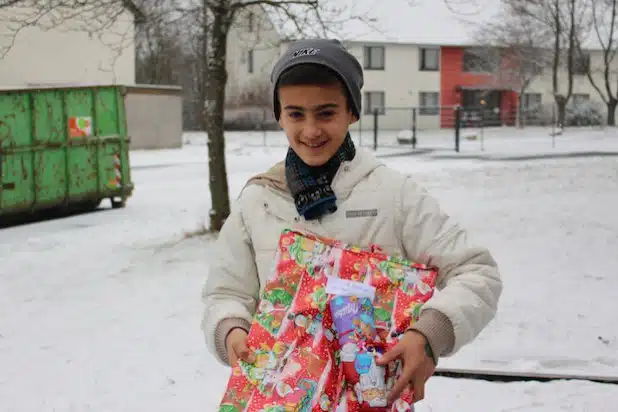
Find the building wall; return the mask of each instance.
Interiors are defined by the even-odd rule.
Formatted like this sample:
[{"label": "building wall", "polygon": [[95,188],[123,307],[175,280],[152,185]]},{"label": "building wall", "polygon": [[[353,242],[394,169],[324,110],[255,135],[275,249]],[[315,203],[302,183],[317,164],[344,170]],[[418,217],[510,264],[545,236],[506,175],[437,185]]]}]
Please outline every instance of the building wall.
[{"label": "building wall", "polygon": [[236,21],[229,34],[227,46],[227,62],[228,80],[226,88],[227,107],[233,109],[241,106],[265,104],[270,105],[269,76],[274,63],[281,53],[281,40],[278,33],[259,8],[251,8],[244,11],[236,17]]},{"label": "building wall", "polygon": [[[360,61],[364,68],[364,46],[385,46],[384,59],[384,70],[364,70],[365,84],[363,90],[363,97],[365,92],[384,92],[385,102],[385,114],[378,116],[379,128],[386,130],[410,130],[412,126],[413,109],[419,107],[419,92],[440,92],[440,71],[419,71],[421,46],[402,44],[378,44],[356,43],[347,43],[348,50]],[[417,129],[429,129],[439,127],[439,115],[422,115],[416,112]],[[354,126],[363,130],[372,130],[374,126],[374,115],[364,113],[358,125]],[[362,102],[366,110],[366,101]]]},{"label": "building wall", "polygon": [[[502,84],[505,90],[512,86],[504,73],[497,76],[486,74],[463,72],[463,47],[441,46],[439,71],[420,71],[421,51],[425,46],[416,44],[378,43],[347,41],[346,46],[364,67],[364,46],[384,46],[384,70],[364,69],[363,106],[367,107],[365,96],[366,92],[383,92],[385,111],[378,118],[378,128],[384,130],[408,130],[412,127],[413,109],[416,108],[416,125],[419,130],[454,126],[454,106],[462,103],[462,93],[457,91],[457,86],[468,87],[491,84]],[[269,79],[271,67],[287,45],[279,39],[276,30],[263,21],[257,34],[248,30],[239,18],[240,23],[230,35],[228,50],[229,80],[228,85],[228,104],[230,108],[243,92],[249,90],[261,90],[266,97],[262,105],[270,106]],[[546,68],[542,76],[534,80],[526,93],[540,93],[546,111],[552,112],[553,104],[551,70]],[[515,91],[504,92],[500,107],[503,124],[512,125],[519,98]],[[588,95],[591,101],[601,105],[603,112],[605,108],[600,97],[586,76],[575,76],[573,93]],[[421,92],[439,92],[439,103],[442,107],[439,114],[421,114],[419,97]],[[594,77],[600,87],[605,90],[601,72],[602,56],[601,51],[591,51],[591,57]],[[352,129],[372,131],[374,127],[374,115],[364,112],[359,122]],[[254,73],[248,73],[246,56],[249,49],[254,49]],[[616,59],[616,68],[612,74],[612,86],[618,83],[618,59]],[[566,77],[562,74],[560,90],[564,90]],[[269,112],[262,110],[253,110],[257,113]]]},{"label": "building wall", "polygon": [[[552,111],[554,107],[553,86],[552,87],[553,78],[551,68],[546,68],[541,76],[534,79],[526,92],[529,93],[537,93],[541,94],[541,104],[547,116],[551,116]],[[589,80],[587,75],[574,75],[573,94],[578,95],[587,95],[592,103],[600,107],[605,117],[606,113],[606,108],[602,98]],[[590,51],[591,69],[591,75],[596,84],[603,92],[606,95],[605,81],[603,72],[604,68],[603,55],[602,51],[598,50]],[[618,93],[618,59],[615,58],[611,65],[610,82],[613,93]],[[559,83],[558,91],[561,93],[567,93],[567,74],[565,70],[561,70],[558,75]]]},{"label": "building wall", "polygon": [[[83,84],[133,84],[135,80],[134,17],[128,12],[123,13],[113,26],[90,34],[85,31],[85,27],[94,28],[86,19],[63,19],[58,27],[51,27],[52,22],[43,18],[38,26],[25,27],[17,33],[14,29],[19,23],[7,23],[8,19],[16,19],[17,8],[2,8],[0,12],[0,57],[0,87],[24,87],[40,85]],[[28,14],[27,10],[19,9],[21,17]]]},{"label": "building wall", "polygon": [[[465,72],[463,68],[464,52],[464,48],[460,47],[441,47],[441,87],[442,91],[440,104],[443,106],[441,110],[440,123],[441,127],[449,128],[454,126],[455,119],[454,112],[454,106],[459,106],[463,104],[463,94],[461,90],[462,87],[486,87],[492,84],[498,88],[504,87],[508,88],[509,85],[502,85],[499,78],[493,74]],[[513,114],[517,106],[517,93],[513,91],[504,91],[500,104],[501,117],[504,124],[510,125],[514,121]]]},{"label": "building wall", "polygon": [[182,91],[181,87],[169,86],[136,85],[126,87],[125,102],[128,134],[131,140],[130,146],[131,150],[150,149],[177,148],[182,146]]}]

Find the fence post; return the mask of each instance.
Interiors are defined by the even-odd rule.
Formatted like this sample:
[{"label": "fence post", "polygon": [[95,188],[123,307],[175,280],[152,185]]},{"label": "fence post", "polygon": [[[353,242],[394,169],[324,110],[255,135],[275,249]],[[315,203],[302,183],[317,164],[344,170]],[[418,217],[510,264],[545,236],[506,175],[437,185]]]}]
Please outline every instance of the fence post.
[{"label": "fence post", "polygon": [[455,111],[455,151],[458,152],[460,151],[460,139],[461,117],[461,111],[460,106],[456,106]]},{"label": "fence post", "polygon": [[374,109],[373,113],[374,119],[374,143],[373,147],[374,151],[377,151],[378,145],[378,125],[379,113],[378,109]]},{"label": "fence post", "polygon": [[359,147],[362,147],[362,136],[363,132],[362,121],[363,116],[361,113],[357,122],[358,124],[359,142]]},{"label": "fence post", "polygon": [[485,107],[484,105],[481,109],[481,122],[480,137],[480,141],[481,151],[484,151],[484,130],[486,123],[485,111]]},{"label": "fence post", "polygon": [[413,108],[412,117],[412,143],[413,149],[415,149],[417,144],[417,107]]}]

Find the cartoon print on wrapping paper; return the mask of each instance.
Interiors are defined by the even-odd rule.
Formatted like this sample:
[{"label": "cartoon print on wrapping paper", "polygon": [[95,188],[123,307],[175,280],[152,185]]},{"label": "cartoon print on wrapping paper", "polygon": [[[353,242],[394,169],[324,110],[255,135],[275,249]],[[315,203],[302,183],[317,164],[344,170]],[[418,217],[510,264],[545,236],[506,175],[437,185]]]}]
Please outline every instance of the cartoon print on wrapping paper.
[{"label": "cartoon print on wrapping paper", "polygon": [[283,367],[280,364],[280,360],[285,352],[291,350],[284,342],[276,342],[271,349],[264,344],[259,348],[254,351],[255,357],[255,362],[251,364],[240,361],[239,363],[242,373],[249,381],[253,386],[259,386],[262,392],[266,390],[265,387],[271,381],[270,377],[274,372]]},{"label": "cartoon print on wrapping paper", "polygon": [[312,253],[313,257],[307,265],[308,272],[316,279],[326,276],[338,276],[338,269],[339,257],[341,254],[341,250],[318,242],[316,242]]},{"label": "cartoon print on wrapping paper", "polygon": [[283,404],[285,411],[309,411],[318,387],[318,380],[320,380],[327,374],[326,367],[329,363],[322,359],[307,348],[302,347],[294,350],[292,355],[284,356],[286,360],[283,368],[271,383],[273,383],[275,390],[272,394],[272,402],[271,406]]},{"label": "cartoon print on wrapping paper", "polygon": [[404,310],[405,315],[411,319],[413,320],[412,323],[421,316],[420,315],[420,314],[423,307],[423,303],[421,302],[414,302],[414,301],[410,303],[409,307]]},{"label": "cartoon print on wrapping paper", "polygon": [[[383,403],[386,396],[385,392],[386,384],[384,380],[384,370],[379,370],[375,362],[377,353],[372,346],[363,347],[368,353],[361,353],[356,355],[355,364],[355,368],[359,375],[360,380],[355,387],[359,401],[362,403],[364,399],[371,406],[387,406]],[[360,340],[356,342],[362,343],[374,339],[380,340],[376,333],[376,326],[373,318],[366,313],[361,313],[357,328],[357,333]],[[364,304],[371,304],[370,300],[366,300]]]},{"label": "cartoon print on wrapping paper", "polygon": [[298,314],[294,316],[294,326],[298,328],[303,328],[307,334],[313,337],[313,342],[312,347],[316,349],[320,342],[323,335],[326,338],[328,342],[332,342],[335,338],[334,332],[330,329],[324,326],[322,313],[318,313],[315,317]]},{"label": "cartoon print on wrapping paper", "polygon": [[414,410],[413,406],[410,403],[400,398],[393,403],[392,411],[395,412],[409,412]]},{"label": "cartoon print on wrapping paper", "polygon": [[218,412],[243,412],[247,408],[253,386],[251,385],[244,385],[238,388],[233,388],[227,391],[223,399]]},{"label": "cartoon print on wrapping paper", "polygon": [[396,288],[393,284],[389,283],[381,292],[381,298],[376,300],[374,303],[374,317],[376,324],[382,328],[386,329],[390,329],[390,323],[394,307],[393,302],[395,294]]},{"label": "cartoon print on wrapping paper", "polygon": [[256,314],[255,319],[260,325],[275,337],[279,334],[281,327],[285,320],[286,315],[289,309],[292,305],[302,278],[303,272],[302,268],[294,267],[290,267],[290,275],[278,277],[268,284],[264,291]]},{"label": "cartoon print on wrapping paper", "polygon": [[434,273],[430,271],[424,270],[418,270],[418,279],[415,286],[415,293],[424,297],[432,293],[434,286],[435,280]]},{"label": "cartoon print on wrapping paper", "polygon": [[324,394],[320,397],[319,402],[319,406],[322,411],[330,411],[331,409],[332,403],[330,398],[325,394]]},{"label": "cartoon print on wrapping paper", "polygon": [[[358,336],[361,341],[372,340],[374,338],[376,331],[374,319],[369,315],[365,312],[362,312],[359,317],[359,320],[356,326]],[[363,301],[363,306],[368,305],[373,305],[368,299]]]},{"label": "cartoon print on wrapping paper", "polygon": [[288,247],[288,251],[291,259],[298,265],[302,267],[306,267],[308,263],[310,263],[313,258],[313,245],[308,242],[315,242],[309,239],[296,236],[293,241]]},{"label": "cartoon print on wrapping paper", "polygon": [[397,263],[390,260],[382,260],[377,263],[378,268],[394,285],[400,286],[406,275],[405,271],[402,265]]},{"label": "cartoon print on wrapping paper", "polygon": [[299,381],[297,388],[294,392],[294,396],[290,397],[287,397],[288,405],[293,407],[295,412],[308,412],[310,411],[312,399],[315,394],[317,387],[317,382],[309,379],[304,378]]},{"label": "cartoon print on wrapping paper", "polygon": [[329,297],[327,293],[326,294],[326,289],[324,285],[320,284],[321,285],[315,285],[313,291],[306,299],[311,308],[316,308],[321,312],[325,311],[328,303]]},{"label": "cartoon print on wrapping paper", "polygon": [[385,394],[386,383],[384,380],[384,374],[379,371],[375,361],[375,355],[371,353],[358,354],[355,363],[355,367],[359,374],[360,378],[359,382],[355,386],[355,391],[359,402],[366,401],[371,407],[385,406],[386,392]]},{"label": "cartoon print on wrapping paper", "polygon": [[296,361],[284,358],[282,364],[282,368],[272,375],[272,379],[269,379],[269,383],[273,386],[277,396],[283,398],[291,394],[295,390],[290,384],[286,383],[286,380],[296,377],[302,370],[302,365]]},{"label": "cartoon print on wrapping paper", "polygon": [[295,363],[290,361],[289,356],[296,348],[296,341],[288,346],[278,341],[274,346],[278,346],[279,344],[278,350],[273,350],[275,357],[274,361],[270,362],[264,366],[265,369],[260,380],[258,381],[257,385],[261,393],[267,395],[272,395],[273,391],[278,391],[277,394],[281,397],[280,392],[286,392],[285,386],[279,386],[283,379],[295,376],[301,370],[300,365],[295,365]]},{"label": "cartoon print on wrapping paper", "polygon": [[410,295],[415,293],[415,287],[420,280],[419,271],[415,268],[408,268],[403,271],[404,277],[401,283],[400,288],[403,292]]}]

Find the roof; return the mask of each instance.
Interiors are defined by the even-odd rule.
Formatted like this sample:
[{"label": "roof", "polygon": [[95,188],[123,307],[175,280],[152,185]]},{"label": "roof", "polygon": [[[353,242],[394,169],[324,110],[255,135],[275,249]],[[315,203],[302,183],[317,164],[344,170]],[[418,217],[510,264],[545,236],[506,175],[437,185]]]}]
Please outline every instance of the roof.
[{"label": "roof", "polygon": [[[365,42],[440,45],[475,45],[474,36],[483,23],[497,14],[501,6],[501,0],[327,0],[326,4],[332,9],[321,14],[325,21],[332,22],[329,26],[330,36],[348,42]],[[293,33],[295,29],[289,19],[279,19],[282,34]],[[324,35],[316,31],[315,33],[306,33],[318,37]]]},{"label": "roof", "polygon": [[[500,19],[503,9],[502,0],[324,0],[325,5],[321,13],[324,21],[329,22],[329,37],[335,37],[346,42],[381,43],[390,43],[443,46],[470,46],[479,45],[479,34],[487,23]],[[275,16],[275,24],[284,38],[296,37],[297,30],[287,15]],[[316,19],[307,17],[306,9],[302,9],[303,20],[300,25],[310,30],[304,30],[304,37],[324,37],[324,33],[320,32]],[[598,41],[590,36],[584,40],[584,47],[591,49],[599,49]]]}]

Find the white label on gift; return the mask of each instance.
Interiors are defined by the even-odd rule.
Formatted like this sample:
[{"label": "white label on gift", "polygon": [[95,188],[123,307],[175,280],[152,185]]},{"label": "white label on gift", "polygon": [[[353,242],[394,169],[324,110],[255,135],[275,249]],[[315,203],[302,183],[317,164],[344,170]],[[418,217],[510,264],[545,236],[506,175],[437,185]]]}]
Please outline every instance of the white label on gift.
[{"label": "white label on gift", "polygon": [[329,276],[327,281],[326,292],[328,294],[344,296],[355,296],[361,298],[368,298],[373,301],[376,291],[374,286],[362,283]]}]

